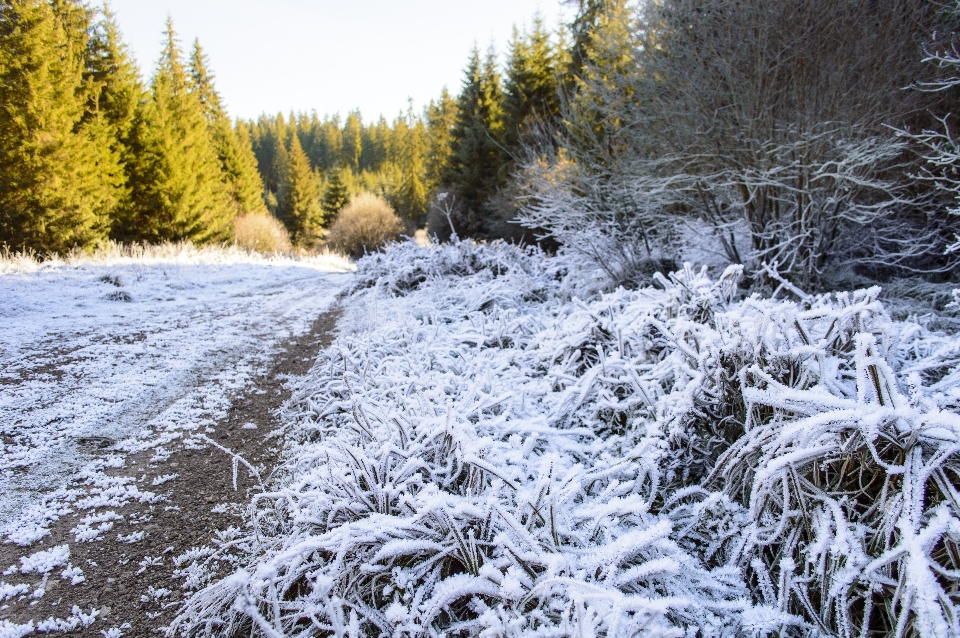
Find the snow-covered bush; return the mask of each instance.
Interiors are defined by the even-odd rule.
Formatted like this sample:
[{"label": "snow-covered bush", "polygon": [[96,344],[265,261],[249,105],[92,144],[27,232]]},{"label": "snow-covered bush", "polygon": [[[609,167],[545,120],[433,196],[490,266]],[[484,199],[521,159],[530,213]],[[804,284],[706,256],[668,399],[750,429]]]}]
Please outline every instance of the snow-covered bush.
[{"label": "snow-covered bush", "polygon": [[474,246],[465,242],[431,249],[405,243],[362,261],[336,343],[323,353],[286,408],[287,460],[270,487],[251,504],[251,532],[225,546],[244,567],[195,594],[170,631],[194,635],[613,636],[868,635],[960,636],[957,599],[960,582],[960,417],[960,342],[887,317],[874,289],[790,302],[737,295],[738,266],[713,281],[691,266],[659,280],[659,288],[612,292],[586,302],[567,296],[573,289],[563,261],[499,244]]}]

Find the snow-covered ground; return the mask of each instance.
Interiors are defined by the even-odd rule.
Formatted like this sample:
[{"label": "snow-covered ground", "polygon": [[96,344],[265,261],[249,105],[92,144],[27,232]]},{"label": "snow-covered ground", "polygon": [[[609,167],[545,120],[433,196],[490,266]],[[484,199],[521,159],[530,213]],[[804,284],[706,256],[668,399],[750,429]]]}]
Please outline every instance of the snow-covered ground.
[{"label": "snow-covered ground", "polygon": [[231,399],[271,357],[282,339],[305,332],[350,278],[348,262],[333,258],[271,259],[230,251],[181,249],[136,257],[113,256],[40,264],[27,259],[5,261],[0,268],[0,456],[0,535],[25,546],[44,536],[51,522],[68,509],[131,499],[150,500],[153,494],[104,475],[103,468],[122,462],[123,453],[154,448],[156,457],[164,457],[164,444],[205,427],[223,414]]},{"label": "snow-covered ground", "polygon": [[[739,266],[714,275],[689,266],[647,289],[593,294],[578,264],[502,246],[463,243],[430,249],[404,244],[361,261],[335,344],[324,351],[287,406],[286,471],[251,507],[250,529],[231,538],[222,557],[240,559],[242,568],[196,593],[172,628],[183,634],[281,636],[753,636],[960,635],[960,414],[960,339],[909,321],[892,321],[878,298],[879,288],[788,300],[738,294]],[[196,562],[191,577],[202,584],[203,564]]]}]

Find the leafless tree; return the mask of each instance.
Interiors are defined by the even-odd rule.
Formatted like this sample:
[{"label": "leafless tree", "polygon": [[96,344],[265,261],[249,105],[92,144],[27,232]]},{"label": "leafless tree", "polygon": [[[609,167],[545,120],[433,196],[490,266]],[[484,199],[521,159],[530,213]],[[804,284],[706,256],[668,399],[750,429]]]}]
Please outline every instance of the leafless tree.
[{"label": "leafless tree", "polygon": [[[627,20],[627,29],[608,29],[593,40],[592,59],[574,97],[566,102],[564,141],[575,170],[555,162],[545,173],[542,159],[527,166],[529,173],[549,175],[541,190],[531,193],[525,218],[564,235],[594,235],[604,224],[597,218],[596,193],[644,205],[617,213],[638,216],[606,230],[612,242],[616,232],[661,225],[683,213],[709,221],[731,261],[772,264],[804,286],[817,283],[831,264],[854,257],[861,262],[918,270],[930,267],[930,256],[943,254],[943,225],[930,217],[935,198],[930,189],[918,188],[909,176],[918,161],[911,144],[892,129],[920,122],[939,99],[932,93],[905,88],[935,77],[922,58],[924,41],[943,21],[939,4],[929,0],[817,0],[665,0],[641,4]],[[550,192],[549,182],[569,173],[578,178],[563,187],[582,196],[578,201]],[[746,242],[730,230],[748,227]]]}]

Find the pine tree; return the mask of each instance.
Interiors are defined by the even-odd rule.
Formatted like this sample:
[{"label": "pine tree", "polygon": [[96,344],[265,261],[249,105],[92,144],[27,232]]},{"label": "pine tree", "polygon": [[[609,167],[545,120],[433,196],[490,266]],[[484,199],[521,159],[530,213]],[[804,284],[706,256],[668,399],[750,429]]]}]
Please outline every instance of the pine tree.
[{"label": "pine tree", "polygon": [[87,50],[86,79],[90,86],[90,98],[89,110],[104,117],[112,127],[119,144],[126,140],[132,128],[138,104],[144,93],[139,70],[122,41],[114,15],[105,7],[100,21],[94,26]]},{"label": "pine tree", "polygon": [[[574,39],[570,50],[568,71],[566,77],[568,84],[568,88],[573,88],[573,80],[580,75],[589,57],[588,49],[591,44],[593,33],[601,17],[608,7],[610,0],[569,0],[578,4],[578,11],[570,27]],[[614,3],[621,0],[612,0]]]},{"label": "pine tree", "polygon": [[126,240],[190,240],[199,243],[226,239],[230,233],[230,224],[236,212],[211,136],[201,101],[192,87],[172,23],[168,18],[163,52],[152,82],[150,97],[139,110],[134,137],[135,152],[139,158],[131,179],[134,209],[123,225],[120,234]]},{"label": "pine tree", "polygon": [[560,106],[559,82],[555,51],[550,40],[550,36],[544,26],[542,19],[538,14],[535,18],[532,32],[521,36],[515,29],[511,45],[511,51],[505,84],[504,110],[505,114],[505,144],[511,151],[515,151],[523,137],[537,121],[552,122],[559,118]]},{"label": "pine tree", "polygon": [[344,124],[342,154],[340,162],[342,166],[348,167],[355,172],[359,172],[362,149],[362,120],[359,112],[354,111],[349,114]]},{"label": "pine tree", "polygon": [[389,198],[400,217],[419,227],[425,221],[428,199],[428,193],[425,181],[425,157],[427,149],[426,130],[423,121],[413,115],[412,106],[405,116],[398,117],[394,124],[389,154],[392,161],[399,171],[400,179]]},{"label": "pine tree", "polygon": [[281,218],[282,214],[280,208],[283,189],[287,179],[287,174],[289,167],[289,155],[288,148],[290,138],[294,136],[294,132],[288,131],[285,119],[278,115],[275,121],[277,125],[267,139],[272,147],[270,154],[272,161],[267,178],[272,187],[268,190],[276,201],[276,207],[270,211]]},{"label": "pine tree", "polygon": [[89,247],[105,239],[110,211],[116,206],[121,176],[117,158],[111,150],[108,128],[99,117],[85,118],[89,96],[88,84],[84,80],[87,47],[93,14],[78,2],[34,0],[8,0],[0,5],[0,242],[12,248],[62,252],[75,246]]},{"label": "pine tree", "polygon": [[451,134],[451,154],[444,181],[455,193],[463,212],[463,223],[458,232],[466,236],[481,236],[484,231],[485,206],[506,177],[502,171],[506,158],[503,151],[502,140],[504,129],[503,96],[494,52],[490,50],[482,64],[478,50],[474,48],[466,70],[463,88],[457,102],[457,118]]},{"label": "pine tree", "polygon": [[302,245],[309,245],[317,238],[323,225],[323,212],[319,206],[317,177],[310,167],[309,162],[297,135],[293,133],[290,140],[290,145],[286,155],[286,165],[284,169],[284,177],[279,194],[279,217],[288,229],[295,244]]},{"label": "pine tree", "polygon": [[605,0],[601,9],[592,16],[591,28],[582,47],[582,66],[575,80],[576,91],[566,115],[567,133],[579,141],[580,147],[596,146],[598,151],[615,152],[623,145],[617,138],[624,125],[618,118],[609,118],[608,113],[626,112],[634,99],[634,92],[630,79],[635,75],[634,52],[641,47],[637,41],[639,29],[630,5],[624,0]]},{"label": "pine tree", "polygon": [[109,128],[110,145],[118,160],[123,171],[123,182],[118,191],[119,202],[110,217],[111,234],[116,235],[132,206],[131,193],[128,182],[137,161],[132,145],[132,138],[138,110],[145,96],[139,70],[121,39],[118,27],[113,15],[105,6],[101,19],[95,26],[87,50],[87,80],[90,91],[87,119],[101,118]]},{"label": "pine tree", "polygon": [[336,168],[330,172],[324,192],[321,207],[324,212],[325,226],[330,227],[336,219],[338,213],[350,200],[348,187],[344,182],[340,174],[340,170]]},{"label": "pine tree", "polygon": [[426,110],[427,142],[427,151],[425,163],[425,180],[429,191],[438,188],[446,170],[451,154],[452,134],[457,118],[457,103],[450,95],[448,90],[445,86],[438,101],[431,101]]},{"label": "pine tree", "polygon": [[317,164],[318,169],[328,172],[333,170],[340,163],[344,145],[343,134],[338,115],[330,119],[325,119],[314,131],[314,143],[320,150],[321,162]]},{"label": "pine tree", "polygon": [[208,61],[197,39],[191,57],[190,66],[193,88],[200,102],[207,121],[213,143],[229,186],[230,193],[239,213],[264,211],[263,182],[257,170],[257,161],[249,141],[241,139],[233,128],[224,108],[221,97],[214,87],[214,76],[208,69]]}]

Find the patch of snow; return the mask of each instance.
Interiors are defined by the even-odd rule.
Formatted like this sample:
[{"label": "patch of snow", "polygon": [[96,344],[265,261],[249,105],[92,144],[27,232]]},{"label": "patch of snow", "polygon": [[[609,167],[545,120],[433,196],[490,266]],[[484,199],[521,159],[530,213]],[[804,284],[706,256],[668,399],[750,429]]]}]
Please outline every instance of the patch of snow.
[{"label": "patch of snow", "polygon": [[0,638],[21,638],[34,632],[34,623],[31,621],[25,624],[20,624],[14,623],[6,619],[0,619]]},{"label": "patch of snow", "polygon": [[137,531],[127,535],[118,535],[117,540],[124,543],[135,543],[140,541],[146,536],[146,532],[142,531]]},{"label": "patch of snow", "polygon": [[0,582],[0,601],[4,601],[28,593],[30,590],[30,586],[26,584],[9,584],[5,582]]},{"label": "patch of snow", "polygon": [[151,485],[158,486],[177,478],[180,474],[173,473],[159,476],[153,479]]},{"label": "patch of snow", "polygon": [[[0,534],[18,545],[29,545],[45,537],[52,522],[76,508],[119,507],[132,500],[149,501],[157,496],[137,490],[131,479],[106,476],[104,469],[122,466],[126,453],[155,449],[153,462],[161,462],[170,455],[163,447],[188,432],[202,431],[224,416],[234,393],[245,387],[272,357],[282,339],[305,333],[352,275],[342,273],[350,265],[333,259],[269,259],[236,251],[198,250],[188,247],[166,247],[134,258],[107,252],[98,259],[79,258],[38,263],[25,260],[0,262],[0,380],[6,389],[0,397]],[[130,302],[107,299],[107,292],[127,292]]]},{"label": "patch of snow", "polygon": [[60,545],[47,550],[38,551],[26,557],[20,558],[20,564],[19,571],[24,574],[29,573],[47,574],[56,568],[67,564],[70,557],[70,549],[68,545]]}]

